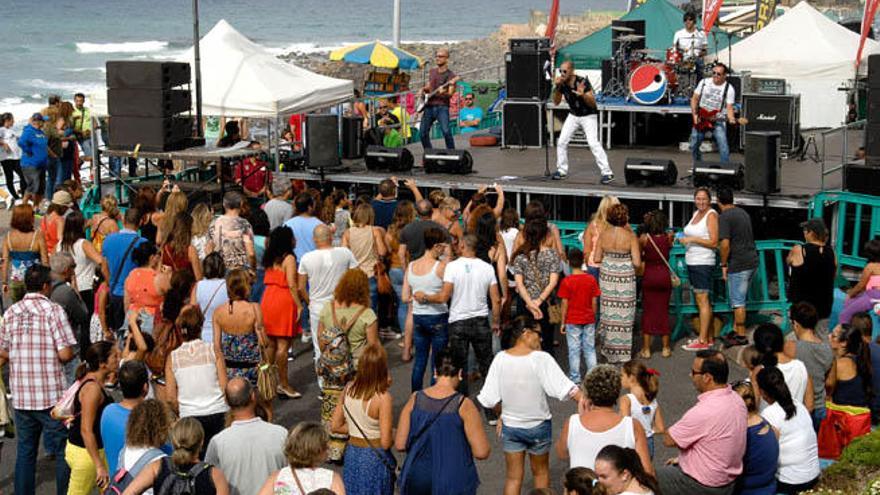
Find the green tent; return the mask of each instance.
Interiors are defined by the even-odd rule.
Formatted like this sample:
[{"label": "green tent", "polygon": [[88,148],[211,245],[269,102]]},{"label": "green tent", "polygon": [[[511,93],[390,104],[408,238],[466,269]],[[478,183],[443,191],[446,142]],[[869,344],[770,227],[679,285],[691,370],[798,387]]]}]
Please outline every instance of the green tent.
[{"label": "green tent", "polygon": [[[675,32],[684,27],[682,20],[684,12],[675,6],[667,0],[648,0],[647,2],[621,17],[622,20],[644,20],[646,32],[646,48],[654,50],[665,50],[671,47]],[[601,60],[611,58],[611,27],[607,26],[557,51],[556,60],[557,65],[566,60],[573,61],[577,69],[601,69]],[[728,36],[716,27],[708,37],[708,49],[710,53],[715,53],[717,39],[717,50],[722,50],[728,46]],[[654,58],[662,58],[662,54],[658,52]]]}]

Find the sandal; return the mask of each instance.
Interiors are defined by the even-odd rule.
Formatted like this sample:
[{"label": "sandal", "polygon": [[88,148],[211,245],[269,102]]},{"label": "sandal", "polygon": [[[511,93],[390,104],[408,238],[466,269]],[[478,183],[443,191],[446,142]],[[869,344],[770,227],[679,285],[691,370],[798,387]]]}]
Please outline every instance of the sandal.
[{"label": "sandal", "polygon": [[294,391],[292,392],[287,390],[280,386],[278,386],[276,390],[279,398],[282,399],[298,399],[302,397],[301,393]]},{"label": "sandal", "polygon": [[670,348],[668,347],[664,347],[662,351],[662,357],[667,358],[671,357],[672,352]]},{"label": "sandal", "polygon": [[651,353],[649,349],[643,349],[639,352],[639,356],[644,359],[650,359],[651,355]]}]

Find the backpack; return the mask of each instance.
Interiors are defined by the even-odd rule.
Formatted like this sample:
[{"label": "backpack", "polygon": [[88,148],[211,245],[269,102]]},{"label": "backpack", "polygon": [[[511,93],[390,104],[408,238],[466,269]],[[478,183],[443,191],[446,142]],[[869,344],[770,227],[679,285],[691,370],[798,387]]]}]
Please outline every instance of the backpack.
[{"label": "backpack", "polygon": [[152,448],[142,454],[129,471],[124,468],[124,461],[125,447],[119,453],[118,468],[114,475],[110,478],[108,487],[103,490],[102,495],[118,495],[122,494],[144,467],[164,454],[160,449]]},{"label": "backpack", "polygon": [[211,467],[209,463],[200,462],[195,465],[186,472],[180,472],[170,459],[165,457],[164,461],[170,473],[163,482],[159,490],[155,495],[197,495],[196,486],[195,486],[197,477],[205,470]]},{"label": "backpack", "polygon": [[354,375],[353,359],[347,333],[360,316],[366,310],[366,306],[358,311],[347,323],[345,327],[340,326],[337,318],[334,303],[330,300],[332,319],[333,326],[325,326],[323,333],[317,337],[324,345],[318,361],[318,372],[325,385],[330,386],[343,387]]}]

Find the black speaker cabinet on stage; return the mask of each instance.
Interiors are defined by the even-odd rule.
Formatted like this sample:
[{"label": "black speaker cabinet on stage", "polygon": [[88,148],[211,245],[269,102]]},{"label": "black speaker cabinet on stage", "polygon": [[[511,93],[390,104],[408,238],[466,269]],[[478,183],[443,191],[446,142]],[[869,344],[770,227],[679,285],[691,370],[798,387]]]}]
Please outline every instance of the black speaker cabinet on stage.
[{"label": "black speaker cabinet on stage", "polygon": [[505,100],[502,105],[502,147],[520,147],[539,148],[544,145],[545,123],[546,118],[544,102],[540,101],[525,101]]},{"label": "black speaker cabinet on stage", "polygon": [[760,194],[769,194],[779,192],[781,187],[780,139],[781,135],[778,131],[762,132],[750,131],[745,134],[745,189]]},{"label": "black speaker cabinet on stage", "polygon": [[306,164],[309,169],[333,168],[339,166],[339,133],[337,116],[330,114],[306,114],[306,132],[305,147]]},{"label": "black speaker cabinet on stage", "polygon": [[109,88],[107,91],[108,111],[111,116],[162,117],[171,117],[177,114],[190,111],[192,105],[191,92],[187,90],[170,90]]},{"label": "black speaker cabinet on stage", "polygon": [[506,79],[507,97],[514,99],[531,99],[542,100],[548,98],[550,94],[552,81],[547,76],[550,64],[550,51],[540,51],[533,53],[520,53],[512,52],[506,54]]},{"label": "black speaker cabinet on stage", "polygon": [[693,179],[693,183],[695,187],[707,187],[713,189],[725,187],[735,190],[742,190],[744,183],[744,177],[743,164],[731,162],[726,163],[716,162],[701,161],[694,164]]},{"label": "black speaker cabinet on stage", "polygon": [[168,89],[190,83],[191,76],[189,63],[175,62],[143,61],[107,61],[106,66],[106,79],[108,88]]},{"label": "black speaker cabinet on stage", "polygon": [[[867,124],[865,130],[865,144],[866,164],[871,166],[880,167],[880,122]],[[880,121],[880,116],[874,120]]]},{"label": "black speaker cabinet on stage", "polygon": [[365,155],[365,162],[368,170],[373,171],[381,171],[394,172],[409,171],[412,169],[414,162],[413,156],[409,149],[403,147],[399,148],[388,148],[381,146],[372,145],[367,147]]},{"label": "black speaker cabinet on stage", "polygon": [[880,89],[880,54],[873,54],[868,57],[868,87],[873,88]]},{"label": "black speaker cabinet on stage", "polygon": [[849,163],[844,165],[843,189],[847,191],[858,193],[876,195],[880,196],[880,167],[860,164]]},{"label": "black speaker cabinet on stage", "polygon": [[735,91],[735,104],[741,104],[744,92],[751,92],[749,91],[744,91],[744,88],[748,90],[751,88],[751,71],[742,71],[740,72],[732,73],[728,76],[728,80]]},{"label": "black speaker cabinet on stage", "polygon": [[470,153],[466,150],[429,149],[425,151],[423,160],[425,173],[439,173],[465,175],[471,173],[473,168],[473,159]]},{"label": "black speaker cabinet on stage", "polygon": [[342,120],[342,158],[347,159],[353,159],[363,157],[363,117],[355,116],[344,116]]},{"label": "black speaker cabinet on stage", "polygon": [[676,184],[678,173],[675,164],[672,160],[664,159],[638,158],[627,158],[625,164],[625,176],[626,184],[629,185],[641,183],[649,185],[665,185],[670,186]]},{"label": "black speaker cabinet on stage", "polygon": [[140,143],[140,151],[147,151],[158,152],[179,150],[184,148],[190,143],[189,139],[193,134],[193,117],[176,117],[164,118],[142,117],[112,116],[109,121],[109,147],[131,149]]},{"label": "black speaker cabinet on stage", "polygon": [[742,129],[741,136],[743,140],[746,133],[752,131],[777,131],[781,133],[780,142],[780,150],[787,152],[797,149],[799,144],[800,124],[799,120],[800,100],[800,95],[796,94],[790,95],[767,95],[747,93],[743,95],[743,104],[742,115],[749,121]]},{"label": "black speaker cabinet on stage", "polygon": [[867,110],[865,136],[865,143],[864,143],[867,165],[880,167],[880,54],[873,54],[868,57],[868,77],[867,92],[866,96],[867,100]]}]

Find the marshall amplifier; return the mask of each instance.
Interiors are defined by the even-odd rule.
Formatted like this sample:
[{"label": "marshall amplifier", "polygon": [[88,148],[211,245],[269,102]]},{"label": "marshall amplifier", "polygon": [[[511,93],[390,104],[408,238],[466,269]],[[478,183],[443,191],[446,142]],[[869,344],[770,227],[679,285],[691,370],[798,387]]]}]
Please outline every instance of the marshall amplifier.
[{"label": "marshall amplifier", "polygon": [[549,38],[513,38],[509,40],[509,49],[511,53],[537,53],[541,51],[545,51],[549,52],[551,43]]},{"label": "marshall amplifier", "polygon": [[800,94],[784,95],[769,95],[746,93],[743,97],[742,115],[748,120],[741,133],[743,140],[746,133],[751,131],[768,132],[780,132],[780,150],[788,152],[795,150],[798,146],[800,129],[799,118]]},{"label": "marshall amplifier", "polygon": [[766,95],[786,95],[786,80],[781,78],[759,78],[751,78],[751,91],[754,93]]}]

